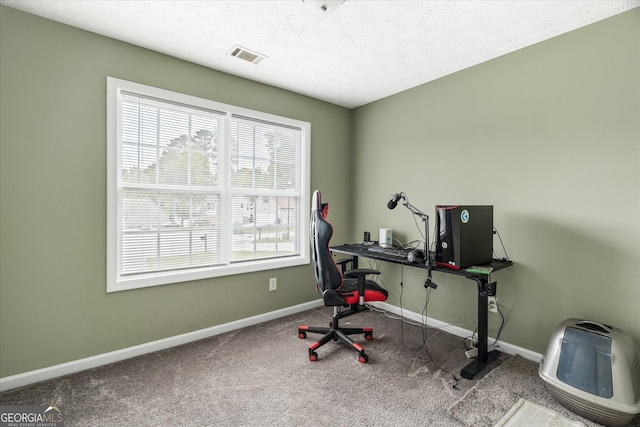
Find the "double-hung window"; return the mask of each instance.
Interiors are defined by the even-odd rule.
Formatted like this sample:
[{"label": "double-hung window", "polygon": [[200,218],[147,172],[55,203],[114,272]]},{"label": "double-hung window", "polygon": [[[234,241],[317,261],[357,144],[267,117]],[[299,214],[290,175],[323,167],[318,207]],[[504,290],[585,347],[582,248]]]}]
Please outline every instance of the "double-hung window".
[{"label": "double-hung window", "polygon": [[310,123],[245,109],[109,77],[107,81],[108,170],[107,292],[306,264],[309,260],[308,248]]}]

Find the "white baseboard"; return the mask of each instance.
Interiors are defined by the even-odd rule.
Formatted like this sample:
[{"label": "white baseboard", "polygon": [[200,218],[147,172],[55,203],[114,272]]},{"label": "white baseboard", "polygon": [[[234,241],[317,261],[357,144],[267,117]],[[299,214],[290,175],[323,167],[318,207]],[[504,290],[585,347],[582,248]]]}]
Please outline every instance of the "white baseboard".
[{"label": "white baseboard", "polygon": [[[541,354],[500,340],[495,347],[500,351],[512,355],[518,355],[526,359],[539,363],[542,357]],[[440,329],[452,334],[463,338],[472,336],[474,332],[455,325],[451,325],[436,319],[428,317],[426,319],[427,325]],[[371,305],[399,316],[401,315],[410,320],[419,323],[424,323],[425,320],[422,315],[405,309],[401,312],[400,308],[385,302],[380,303],[371,303]],[[488,341],[492,342],[496,339],[490,336]]]},{"label": "white baseboard", "polygon": [[97,367],[173,347],[250,326],[318,307],[323,306],[322,300],[317,300],[239,320],[151,342],[119,350],[23,373],[11,376],[0,378],[0,392],[26,386],[32,384]]},{"label": "white baseboard", "polygon": [[[207,328],[139,345],[57,365],[6,377],[0,378],[0,392],[17,388],[116,362],[177,346],[268,321],[322,306],[322,300],[316,300],[294,306]],[[500,341],[499,350],[508,354],[521,356],[529,360],[539,363],[542,355],[524,348]],[[473,335],[472,331],[431,318],[427,317],[426,322],[430,326],[444,330],[454,335],[464,338]],[[399,307],[386,303],[371,303],[381,309],[419,323],[423,323],[423,316],[405,309],[401,312]],[[489,340],[495,340],[491,336]]]}]

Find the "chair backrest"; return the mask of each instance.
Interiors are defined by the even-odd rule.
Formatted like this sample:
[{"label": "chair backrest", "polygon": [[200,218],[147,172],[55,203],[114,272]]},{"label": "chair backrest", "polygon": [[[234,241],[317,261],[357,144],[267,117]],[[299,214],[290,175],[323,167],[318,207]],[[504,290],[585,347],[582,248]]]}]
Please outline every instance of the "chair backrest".
[{"label": "chair backrest", "polygon": [[326,291],[339,289],[343,282],[342,275],[330,250],[330,242],[333,232],[333,228],[326,218],[328,213],[328,203],[322,203],[320,191],[316,190],[313,194],[311,212],[310,231],[312,255],[316,285],[318,292],[324,297]]}]

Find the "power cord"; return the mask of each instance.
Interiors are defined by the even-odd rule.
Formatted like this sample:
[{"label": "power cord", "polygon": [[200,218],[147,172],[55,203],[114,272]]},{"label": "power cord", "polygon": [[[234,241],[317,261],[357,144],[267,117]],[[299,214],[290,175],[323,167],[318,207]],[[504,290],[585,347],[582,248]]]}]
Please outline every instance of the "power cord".
[{"label": "power cord", "polygon": [[496,301],[496,307],[501,318],[501,323],[497,334],[493,344],[496,345],[500,337],[503,327],[505,323],[505,318],[500,308],[498,297],[497,296],[495,297]]},{"label": "power cord", "polygon": [[463,340],[463,344],[465,348],[465,351],[471,350],[477,348],[478,344],[478,340],[476,336],[477,334],[477,328],[476,328],[473,333],[471,337],[465,337]]},{"label": "power cord", "polygon": [[[505,255],[504,260],[509,261],[510,259],[507,253],[506,249],[499,232],[497,228],[494,225],[493,229],[495,233],[498,237],[504,253]],[[495,257],[495,253],[494,251],[494,255]]]},{"label": "power cord", "polygon": [[[428,340],[427,336],[428,328],[424,327],[424,341],[423,345],[426,353],[433,364],[441,371],[449,375],[454,381],[452,388],[456,388],[458,384],[459,380],[454,374],[444,368],[436,362],[429,350],[429,348],[426,344]],[[424,315],[423,318],[428,320],[427,311],[430,294],[432,289],[433,288],[429,287],[426,290],[426,298],[425,305],[423,311]],[[431,335],[431,339],[441,331],[439,331]],[[425,319],[425,324],[427,323]]]},{"label": "power cord", "polygon": [[[402,344],[407,350],[418,351],[424,348],[427,355],[437,369],[451,376],[454,382],[452,388],[456,388],[460,380],[451,372],[445,369],[435,361],[427,346],[427,342],[435,337],[438,333],[443,332],[446,327],[463,326],[471,322],[475,321],[475,317],[458,325],[446,325],[441,327],[437,327],[428,325],[428,305],[432,288],[427,286],[425,294],[425,303],[421,313],[422,322],[418,323],[411,321],[404,316],[404,306],[403,302],[404,290],[404,265],[401,265],[400,274],[400,293],[399,298],[385,285],[383,280],[376,276],[376,278],[387,291],[399,301],[400,311],[400,317],[394,316],[385,311],[368,304],[365,305],[369,310],[383,313],[387,317],[400,321],[401,337]],[[422,339],[419,347],[412,347],[407,344],[405,340],[404,323],[421,327]],[[370,258],[368,259],[369,267],[379,269],[382,261],[378,261],[378,266],[374,266]],[[437,331],[429,336],[428,335],[429,328],[437,329]],[[477,347],[477,339],[473,339],[474,348]],[[477,328],[473,335],[475,336]],[[463,342],[468,339],[466,337]]]},{"label": "power cord", "polygon": [[[425,300],[425,304],[423,309],[421,313],[422,321],[418,326],[421,326],[422,339],[422,343],[417,347],[411,347],[407,344],[405,340],[404,326],[404,321],[400,323],[401,335],[401,339],[404,347],[410,350],[417,351],[426,346],[427,336],[427,331],[428,327],[426,319],[428,318],[426,316],[430,293],[431,288],[429,288],[426,293]],[[404,319],[402,299],[403,299],[403,292],[404,288],[401,282],[400,306],[401,314],[401,318]],[[401,268],[401,278],[402,276],[402,272],[403,268]]]},{"label": "power cord", "polygon": [[[471,337],[465,337],[463,340],[463,344],[466,351],[478,348],[477,329],[476,327]],[[501,318],[501,322],[496,337],[493,342],[494,348],[498,342],[505,323],[505,318],[500,307],[499,300],[496,296],[496,306],[499,314]]]},{"label": "power cord", "polygon": [[420,244],[423,242],[419,240],[414,240],[407,243],[404,243],[398,239],[394,237],[393,236],[393,241],[397,242],[399,248],[403,249],[407,249],[411,250],[418,249]]}]

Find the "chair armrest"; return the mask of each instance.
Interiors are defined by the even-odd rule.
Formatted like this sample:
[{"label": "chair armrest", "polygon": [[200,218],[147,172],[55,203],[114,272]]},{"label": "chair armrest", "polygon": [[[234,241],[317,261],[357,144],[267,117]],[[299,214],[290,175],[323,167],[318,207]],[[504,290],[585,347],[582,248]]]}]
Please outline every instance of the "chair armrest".
[{"label": "chair armrest", "polygon": [[339,260],[338,261],[337,259],[336,264],[340,266],[341,270],[341,272],[344,276],[344,274],[347,270],[347,264],[351,263],[352,265],[353,263],[353,259],[351,258],[344,258]]},{"label": "chair armrest", "polygon": [[358,284],[359,297],[360,301],[359,302],[359,306],[363,306],[364,304],[365,284],[366,280],[366,276],[370,274],[380,274],[380,271],[375,270],[371,269],[353,269],[348,271],[343,274],[344,277],[357,278]]},{"label": "chair armrest", "polygon": [[345,277],[355,277],[364,276],[372,274],[381,274],[380,271],[371,269],[353,269],[347,271],[342,275]]}]

